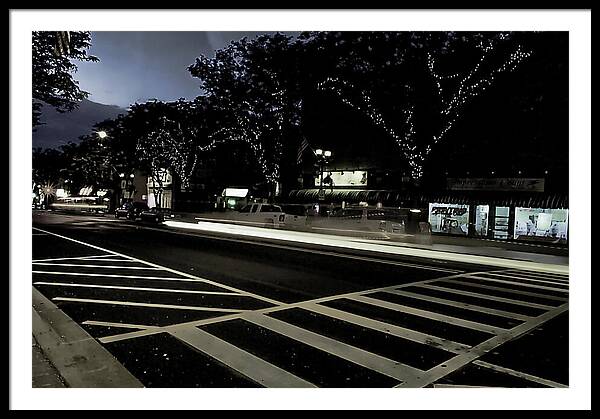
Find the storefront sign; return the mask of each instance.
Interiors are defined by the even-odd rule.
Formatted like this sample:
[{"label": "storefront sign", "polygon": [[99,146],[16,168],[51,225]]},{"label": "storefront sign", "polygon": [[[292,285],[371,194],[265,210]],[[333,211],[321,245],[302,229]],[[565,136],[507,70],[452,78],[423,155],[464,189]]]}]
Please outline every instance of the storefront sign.
[{"label": "storefront sign", "polygon": [[81,196],[88,196],[92,193],[93,187],[91,186],[88,186],[81,188],[79,194]]},{"label": "storefront sign", "polygon": [[429,203],[429,221],[431,225],[432,232],[468,235],[469,213],[469,205],[439,203]]},{"label": "storefront sign", "polygon": [[447,178],[447,188],[450,190],[484,190],[507,191],[520,191],[543,192],[545,180],[541,178],[459,178]]},{"label": "storefront sign", "polygon": [[222,196],[227,197],[238,197],[243,198],[247,196],[250,189],[246,188],[227,188],[223,190],[222,195]]},{"label": "storefront sign", "polygon": [[[367,186],[367,171],[331,171],[329,172],[323,172],[323,184],[326,186],[331,186],[335,187],[340,186]],[[315,179],[315,186],[320,186],[321,179],[319,175]]]}]

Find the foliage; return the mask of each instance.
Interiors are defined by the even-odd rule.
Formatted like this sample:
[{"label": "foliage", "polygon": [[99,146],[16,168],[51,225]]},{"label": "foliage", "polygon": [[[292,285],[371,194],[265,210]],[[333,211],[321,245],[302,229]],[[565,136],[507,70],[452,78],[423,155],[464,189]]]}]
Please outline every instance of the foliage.
[{"label": "foliage", "polygon": [[[400,161],[398,165],[406,168],[417,182],[422,177],[424,167],[437,153],[446,152],[452,144],[459,146],[452,135],[464,119],[474,126],[473,116],[484,101],[484,94],[524,78],[532,92],[541,96],[540,81],[533,75],[509,76],[545,52],[547,61],[552,61],[547,35],[534,33],[386,32],[305,32],[295,39],[283,34],[264,35],[251,40],[245,38],[215,52],[214,57],[199,56],[187,70],[198,79],[204,94],[192,101],[181,100],[169,102],[155,100],[131,105],[127,114],[97,124],[95,129],[106,131],[108,136],[100,141],[95,132],[85,137],[80,145],[62,147],[70,167],[68,175],[83,182],[107,182],[118,173],[131,173],[135,169],[146,171],[162,189],[160,174],[162,169],[170,169],[186,188],[198,169],[212,164],[221,169],[212,172],[231,181],[223,167],[229,169],[235,155],[245,165],[251,164],[273,191],[274,182],[298,177],[297,151],[302,139],[319,131],[324,122],[330,123],[334,112],[343,113],[343,124],[358,120],[367,127],[366,134],[386,138]],[[533,108],[529,95],[515,106]],[[59,159],[53,154],[44,156],[38,152],[37,159]],[[234,171],[247,174],[246,167],[239,163]],[[547,73],[555,78],[561,71],[550,68]]]},{"label": "foliage", "polygon": [[71,60],[86,61],[98,61],[97,57],[88,55],[87,50],[91,45],[91,39],[90,32],[75,31],[65,32],[34,31],[32,35],[32,71],[33,127],[40,125],[41,109],[44,103],[54,107],[59,113],[73,110],[81,100],[87,97],[88,93],[80,89],[78,83],[73,77],[78,67]]},{"label": "foliage", "polygon": [[225,141],[242,142],[250,146],[259,168],[267,182],[274,183],[280,179],[282,162],[285,156],[292,155],[300,140],[301,99],[295,77],[297,68],[294,58],[294,46],[289,37],[282,34],[260,36],[252,40],[243,39],[232,43],[227,47],[216,51],[214,59],[200,55],[189,69],[190,73],[200,80],[200,86],[211,100],[215,111],[220,114],[221,127],[210,135],[213,147]]},{"label": "foliage", "polygon": [[509,33],[473,33],[439,32],[431,33],[397,32],[393,33],[379,32],[359,33],[319,32],[302,34],[301,38],[310,55],[319,61],[328,59],[331,68],[322,69],[324,79],[317,84],[319,90],[335,94],[343,103],[370,120],[374,126],[381,130],[394,140],[408,165],[413,179],[419,180],[423,173],[423,165],[434,146],[444,139],[456,121],[461,119],[466,107],[494,83],[494,79],[503,73],[515,70],[532,53],[522,46],[520,38]]}]

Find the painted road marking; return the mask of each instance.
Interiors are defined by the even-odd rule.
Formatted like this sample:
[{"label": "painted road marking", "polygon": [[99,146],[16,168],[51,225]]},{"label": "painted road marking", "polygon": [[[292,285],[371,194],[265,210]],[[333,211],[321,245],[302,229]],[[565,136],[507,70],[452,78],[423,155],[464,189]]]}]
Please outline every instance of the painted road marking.
[{"label": "painted road marking", "polygon": [[494,277],[515,279],[519,279],[525,281],[537,282],[541,283],[545,283],[553,285],[559,285],[568,286],[570,280],[562,280],[551,278],[544,277],[540,276],[526,276],[518,274],[495,272],[490,272],[485,273]]},{"label": "painted road marking", "polygon": [[442,304],[449,306],[467,309],[472,311],[477,312],[505,317],[523,321],[527,320],[531,317],[525,315],[502,310],[485,307],[453,300],[419,294],[399,289],[394,289],[384,291],[388,293],[408,297],[425,301],[429,301]]},{"label": "painted road marking", "polygon": [[116,269],[123,269],[146,270],[160,270],[159,268],[153,267],[147,267],[125,266],[103,265],[97,265],[75,264],[54,263],[38,262],[33,262],[33,264],[38,265],[54,266],[73,267],[95,268]]},{"label": "painted road marking", "polygon": [[544,272],[532,271],[526,270],[509,269],[505,270],[501,270],[497,272],[502,272],[520,274],[525,275],[546,276],[552,278],[569,280],[569,275],[568,271],[564,273],[560,274],[557,273],[555,274]]},{"label": "painted road marking", "polygon": [[57,275],[82,276],[115,278],[136,279],[160,280],[169,281],[173,281],[194,282],[201,283],[205,281],[190,278],[168,277],[142,276],[132,275],[107,274],[85,273],[70,272],[48,271],[37,271],[33,270],[32,273],[42,274]]},{"label": "painted road marking", "polygon": [[521,335],[534,329],[549,320],[568,310],[568,302],[524,323],[502,334],[493,337],[473,347],[470,351],[458,355],[444,363],[432,368],[424,373],[419,382],[406,381],[395,387],[421,387],[429,385],[449,374],[476,360],[483,355],[493,349],[508,341],[512,340]]},{"label": "painted road marking", "polygon": [[[302,387],[314,385],[276,366],[196,327],[235,319],[242,319],[325,352],[401,381],[402,387],[422,387],[474,360],[486,352],[502,343],[530,330],[521,326],[542,323],[553,313],[568,308],[567,304],[557,307],[445,288],[432,284],[438,281],[446,281],[501,290],[519,295],[539,295],[545,299],[552,296],[466,282],[470,277],[477,278],[478,273],[466,273],[452,269],[453,275],[409,283],[324,297],[295,303],[286,304],[271,300],[273,306],[256,310],[202,307],[57,297],[53,300],[97,304],[109,304],[222,312],[222,316],[163,326],[154,326],[86,320],[83,324],[134,329],[129,332],[97,339],[103,343],[108,343],[166,332],[257,382],[268,387]],[[455,354],[454,358],[425,372],[359,348],[265,315],[291,308],[301,308],[339,320],[427,345],[444,349]],[[415,315],[493,334],[493,338],[473,347],[406,328],[325,306],[318,303],[339,300],[344,298]],[[407,296],[501,316],[516,318],[526,323],[509,330],[413,307],[380,300],[368,295],[379,291]],[[548,311],[537,317],[531,317],[506,311],[453,301],[449,298],[429,297],[402,290],[413,286],[436,289],[449,293],[468,295],[481,298],[540,308]],[[224,289],[235,289],[218,283],[104,249],[66,237],[57,236],[111,253],[99,257],[119,262],[126,260],[184,276],[180,278],[171,278],[123,275],[90,274],[71,272],[39,272],[43,274],[56,274],[63,275],[76,274],[84,276],[194,281],[208,283]],[[229,295],[252,297],[265,301],[264,297],[238,290],[234,292],[218,292],[88,284],[55,283],[38,281],[38,285],[116,289],[140,291]],[[531,288],[543,290],[543,286],[531,284]],[[71,264],[60,264],[43,263],[48,265],[67,266]],[[562,301],[566,299],[555,297],[550,299]],[[86,257],[90,262],[97,256]],[[513,375],[523,373],[512,371]]]},{"label": "painted road marking", "polygon": [[[133,260],[121,259],[116,259],[102,258],[104,259],[100,259],[97,261],[106,262],[113,262],[130,263],[140,263],[138,262]],[[94,261],[94,259],[90,259],[93,261]]]},{"label": "painted road marking", "polygon": [[447,323],[492,334],[498,334],[507,329],[505,329],[455,317],[425,310],[411,307],[366,296],[355,296],[348,299],[392,310],[410,314],[421,317],[435,320]]},{"label": "painted road marking", "polygon": [[254,313],[246,313],[241,317],[245,320],[297,341],[308,345],[361,366],[375,371],[401,381],[405,381],[408,378],[417,379],[423,372],[422,370],[415,368],[336,340],[313,332],[277,319],[260,314]]},{"label": "painted road marking", "polygon": [[470,346],[434,336],[428,334],[403,327],[386,323],[381,321],[372,319],[351,313],[329,307],[318,304],[305,305],[303,308],[323,315],[371,329],[389,334],[415,342],[443,349],[450,352],[459,353],[465,352],[469,350]]},{"label": "painted road marking", "polygon": [[550,279],[545,277],[541,277],[524,276],[517,274],[509,274],[497,272],[486,272],[486,274],[491,276],[500,278],[521,279],[524,281],[529,281],[533,283],[544,283],[552,285],[560,285],[564,286],[568,285],[568,280],[566,281],[555,279]]},{"label": "painted road marking", "polygon": [[473,364],[499,372],[501,372],[513,376],[521,378],[537,383],[545,385],[550,387],[561,388],[568,388],[568,385],[563,384],[550,380],[539,377],[529,374],[493,364],[480,360],[474,360]]},{"label": "painted road marking", "polygon": [[[89,247],[106,252],[110,254],[134,260],[147,265],[159,268],[166,271],[194,280],[217,286],[217,287],[244,294],[263,301],[276,305],[283,304],[276,300],[248,292],[223,284],[203,278],[198,277],[193,275],[170,268],[165,267],[130,256],[129,256],[94,245],[54,233],[49,232],[36,228],[34,229],[74,242]],[[146,277],[146,279],[156,279],[154,278],[150,278]]]},{"label": "painted road marking", "polygon": [[313,388],[317,386],[292,374],[270,363],[223,340],[197,328],[186,328],[168,332],[173,336],[235,370],[263,386],[275,388],[279,387],[288,388]]},{"label": "painted road marking", "polygon": [[108,327],[126,328],[139,329],[152,329],[158,326],[146,325],[131,324],[97,321],[88,320],[81,323],[87,325],[101,326]]},{"label": "painted road marking", "polygon": [[67,283],[53,282],[45,282],[39,281],[34,283],[34,285],[44,285],[49,286],[70,287],[96,288],[105,289],[112,289],[125,290],[140,291],[157,292],[176,293],[197,294],[212,295],[239,296],[245,296],[243,294],[228,292],[207,291],[176,289],[159,288],[141,287],[119,286],[106,285],[88,284]]},{"label": "painted road marking", "polygon": [[[440,279],[460,277],[462,275],[451,275],[446,277],[438,278],[391,286],[353,292],[323,297],[311,300],[285,304],[275,305],[274,306],[255,310],[247,310],[257,313],[267,314],[273,312],[296,308],[304,308],[309,309],[312,305],[324,302],[331,301],[355,295],[359,295],[377,292],[400,287],[408,287],[413,285],[435,281]],[[241,318],[241,315],[232,315],[234,314],[207,319],[194,320],[187,322],[162,326],[160,331],[154,330],[143,331],[131,333],[115,335],[101,338],[102,342],[110,342],[143,336],[147,334],[153,334],[174,329],[189,327],[193,327]]]},{"label": "painted road marking", "polygon": [[225,312],[238,313],[244,311],[243,309],[217,308],[209,307],[189,306],[173,305],[165,304],[147,303],[123,301],[103,300],[89,299],[65,297],[55,297],[51,299],[54,301],[74,302],[95,304],[114,305],[160,308],[167,309],[174,309],[198,311],[221,312]]},{"label": "painted road marking", "polygon": [[[32,263],[43,262],[55,261],[74,260],[88,260],[96,258],[102,258],[103,256],[101,255],[99,256],[94,256],[74,257],[55,258],[45,259],[38,259],[32,260]],[[107,255],[105,256],[109,256],[111,255]]]},{"label": "painted road marking", "polygon": [[416,285],[419,287],[426,288],[449,293],[462,295],[476,297],[482,299],[504,302],[516,305],[520,305],[528,307],[537,308],[544,310],[550,310],[555,307],[551,306],[523,301],[519,300],[502,297],[492,296],[485,294],[477,293],[469,291],[458,290],[437,285],[425,284],[423,285]]},{"label": "painted road marking", "polygon": [[531,284],[519,282],[510,281],[498,279],[488,278],[481,276],[473,275],[469,275],[470,278],[474,278],[488,282],[492,282],[512,285],[516,285],[529,288],[534,288],[540,290],[544,290],[555,291],[559,292],[568,293],[568,289],[550,287],[546,286]]},{"label": "painted road marking", "polygon": [[547,294],[535,293],[536,292],[518,290],[510,288],[505,288],[497,286],[488,285],[475,283],[466,279],[469,279],[465,277],[465,282],[458,279],[443,280],[440,282],[447,282],[465,285],[472,287],[490,290],[504,291],[512,294],[516,294],[525,296],[529,296],[549,300],[564,302],[568,301],[568,297],[560,297],[552,295]]}]

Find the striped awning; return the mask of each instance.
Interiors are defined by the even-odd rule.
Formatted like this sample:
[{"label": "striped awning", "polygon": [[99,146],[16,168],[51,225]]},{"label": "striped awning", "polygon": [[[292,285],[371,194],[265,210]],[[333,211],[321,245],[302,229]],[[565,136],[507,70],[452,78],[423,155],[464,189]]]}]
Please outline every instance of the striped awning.
[{"label": "striped awning", "polygon": [[[326,189],[324,200],[328,202],[340,203],[344,201],[348,203],[366,202],[373,205],[380,202],[385,206],[415,206],[426,208],[429,203],[447,203],[501,206],[535,208],[568,208],[568,194],[535,193],[531,192],[495,192],[487,191],[459,192],[447,191],[440,193],[422,193],[406,191],[382,190],[336,189]],[[308,188],[290,191],[288,198],[289,203],[309,203],[319,201],[319,188]]]}]

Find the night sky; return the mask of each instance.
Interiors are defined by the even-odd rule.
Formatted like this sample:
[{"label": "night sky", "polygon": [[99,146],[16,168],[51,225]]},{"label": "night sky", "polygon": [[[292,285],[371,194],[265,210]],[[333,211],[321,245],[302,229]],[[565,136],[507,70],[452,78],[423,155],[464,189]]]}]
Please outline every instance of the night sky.
[{"label": "night sky", "polygon": [[245,36],[252,38],[265,32],[100,32],[92,32],[92,46],[88,52],[100,58],[100,62],[76,62],[79,70],[75,75],[82,89],[90,93],[89,99],[102,104],[117,105],[125,108],[135,102],[143,102],[149,99],[174,100],[181,98],[192,99],[200,94],[199,81],[191,77],[186,68],[200,55],[214,56],[214,50],[224,47],[232,40],[239,40]]}]

